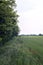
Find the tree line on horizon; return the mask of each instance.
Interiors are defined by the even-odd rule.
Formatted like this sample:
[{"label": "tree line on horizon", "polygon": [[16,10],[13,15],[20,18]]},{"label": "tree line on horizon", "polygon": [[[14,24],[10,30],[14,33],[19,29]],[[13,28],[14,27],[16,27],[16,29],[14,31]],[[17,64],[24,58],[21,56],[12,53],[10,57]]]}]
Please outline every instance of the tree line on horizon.
[{"label": "tree line on horizon", "polygon": [[41,34],[22,34],[18,36],[43,36],[43,34],[39,33]]}]

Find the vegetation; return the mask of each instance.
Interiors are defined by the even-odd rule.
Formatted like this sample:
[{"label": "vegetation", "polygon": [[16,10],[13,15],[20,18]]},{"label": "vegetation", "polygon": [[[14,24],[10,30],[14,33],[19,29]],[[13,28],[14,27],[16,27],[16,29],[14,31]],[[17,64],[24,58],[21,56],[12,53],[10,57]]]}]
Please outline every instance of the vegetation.
[{"label": "vegetation", "polygon": [[14,38],[10,41],[6,43],[6,45],[0,48],[0,65],[43,65],[43,36],[19,36],[15,38]]},{"label": "vegetation", "polygon": [[[19,29],[17,23],[18,19],[17,21],[18,16],[16,11],[15,10],[16,5],[15,0],[1,0],[0,3],[0,37],[2,40],[3,45],[6,41],[7,41],[11,39],[13,38],[11,37],[17,36],[19,31]],[[0,45],[2,45],[1,42]]]},{"label": "vegetation", "polygon": [[[26,35],[28,36],[24,35],[23,37],[23,35],[21,36],[17,36],[19,31],[19,29],[17,23],[18,19],[17,21],[18,16],[16,11],[15,10],[16,5],[15,0],[1,0],[0,3],[0,65],[43,65],[43,37],[40,33],[39,36],[34,36],[36,35],[32,36],[30,36]],[[4,42],[5,44],[3,47]]]}]

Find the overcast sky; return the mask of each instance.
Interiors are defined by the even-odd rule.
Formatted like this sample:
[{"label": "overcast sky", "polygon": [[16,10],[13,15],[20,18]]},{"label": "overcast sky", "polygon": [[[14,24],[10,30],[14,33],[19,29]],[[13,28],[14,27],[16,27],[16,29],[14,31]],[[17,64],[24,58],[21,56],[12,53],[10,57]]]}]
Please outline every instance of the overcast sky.
[{"label": "overcast sky", "polygon": [[19,16],[19,25],[18,23],[20,30],[20,34],[37,34],[42,33],[43,35],[43,0],[16,0],[17,6],[17,10],[19,14],[20,18]]}]

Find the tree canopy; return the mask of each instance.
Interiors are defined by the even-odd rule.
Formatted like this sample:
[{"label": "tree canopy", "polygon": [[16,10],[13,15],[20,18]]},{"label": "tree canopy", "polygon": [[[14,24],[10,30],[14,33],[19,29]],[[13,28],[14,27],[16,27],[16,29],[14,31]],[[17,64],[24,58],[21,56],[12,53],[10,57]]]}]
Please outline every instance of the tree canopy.
[{"label": "tree canopy", "polygon": [[16,4],[15,0],[1,0],[0,3],[0,35],[1,41],[5,42],[6,41],[7,41],[13,37],[18,35],[19,29],[17,24],[18,20],[17,17],[18,19],[17,11],[15,10],[16,6]]}]

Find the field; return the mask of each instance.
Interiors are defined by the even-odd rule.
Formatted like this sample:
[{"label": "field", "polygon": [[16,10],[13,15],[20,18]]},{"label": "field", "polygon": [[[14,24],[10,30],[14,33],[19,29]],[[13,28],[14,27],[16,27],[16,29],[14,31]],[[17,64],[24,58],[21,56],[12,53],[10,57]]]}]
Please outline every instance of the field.
[{"label": "field", "polygon": [[11,41],[7,42],[5,46],[1,47],[0,48],[0,65],[43,65],[43,36],[18,36],[17,38],[13,38]]}]

